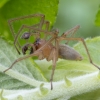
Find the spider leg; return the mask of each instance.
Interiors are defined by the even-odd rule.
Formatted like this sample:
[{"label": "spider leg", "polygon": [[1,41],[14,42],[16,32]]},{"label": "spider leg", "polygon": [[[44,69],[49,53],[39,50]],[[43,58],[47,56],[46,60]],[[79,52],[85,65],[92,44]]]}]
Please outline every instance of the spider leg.
[{"label": "spider leg", "polygon": [[19,58],[14,61],[10,67],[3,71],[5,72],[12,68],[16,63],[20,61],[30,57],[39,55],[41,52],[39,51],[37,52],[32,54],[22,57]]},{"label": "spider leg", "polygon": [[53,37],[49,40],[47,41],[49,42],[47,42],[40,48],[32,54],[24,56],[24,57],[19,58],[13,62],[11,66],[7,69],[3,72],[5,72],[12,68],[16,63],[20,61],[30,57],[39,55],[40,53],[38,52],[40,52],[51,42],[56,38],[54,37]]},{"label": "spider leg", "polygon": [[[13,38],[15,38],[15,34],[16,35],[12,26],[12,24],[10,20],[8,20],[8,24],[10,28],[11,33],[12,31]],[[17,51],[19,55],[20,53],[17,47],[15,45],[15,47]],[[19,41],[18,43],[17,43],[20,48],[20,46]]]},{"label": "spider leg", "polygon": [[39,24],[39,28],[41,28],[44,22],[45,16],[46,15],[40,14],[33,14],[31,15],[23,16],[16,18],[15,18],[8,20],[8,24],[9,24],[13,37],[15,35],[13,29],[12,25],[13,23],[14,22],[18,20],[22,20],[28,18],[36,17],[40,17],[41,19]]},{"label": "spider leg", "polygon": [[[43,25],[45,25],[45,29],[42,29],[42,27],[40,28],[38,28],[39,24],[34,24],[36,25],[31,26],[29,31],[31,34],[31,36],[35,35],[36,39],[39,38],[40,38],[40,32],[41,32],[49,33],[48,29],[49,31],[50,22],[48,21],[44,21]],[[33,31],[34,26],[35,28],[36,26],[35,31],[38,31],[36,33],[30,32]],[[47,39],[46,38],[48,35],[49,34],[45,34],[45,38],[43,39]]]},{"label": "spider leg", "polygon": [[17,34],[14,41],[14,44],[18,51],[19,51],[16,45],[17,41],[18,41],[18,37],[23,29],[26,28],[30,30],[28,31],[32,30],[30,29],[35,30],[37,25],[39,24],[37,24],[33,26],[22,25]]},{"label": "spider leg", "polygon": [[[8,20],[8,24],[10,28],[12,34],[14,38],[14,41],[17,41],[15,40],[16,38],[16,34],[15,33],[12,25],[14,24],[12,23],[18,20],[22,20],[28,18],[36,17],[40,17],[41,19],[39,24],[38,25],[39,27],[37,28],[41,29],[43,25],[45,17],[45,15],[41,14],[33,14],[31,15],[23,16],[16,18]],[[16,49],[19,54],[20,54],[19,50],[18,49],[14,43]],[[17,42],[17,43],[20,48],[20,45],[18,41]]]},{"label": "spider leg", "polygon": [[[72,28],[73,28],[65,32],[61,36],[64,36],[64,37],[68,35],[71,34],[70,37],[74,36],[74,34],[76,33],[77,30],[80,28],[80,25],[78,25]],[[65,44],[68,44],[69,40]],[[71,33],[72,33],[72,34]]]},{"label": "spider leg", "polygon": [[[53,37],[59,36],[58,35],[59,31],[57,29],[52,31],[47,31],[49,30],[50,22],[48,21],[44,21],[45,26],[46,25],[45,29],[43,29],[35,28],[35,31],[41,33],[39,32],[44,32],[45,36],[44,40],[45,39],[46,39],[47,36],[50,35]],[[33,28],[34,27],[30,27],[31,31]],[[31,35],[33,35],[32,33]],[[37,34],[37,33],[36,32],[36,34]]]},{"label": "spider leg", "polygon": [[[47,31],[49,30],[50,22],[49,21],[45,21],[45,26],[46,24],[45,31]],[[44,40],[45,39],[46,39],[48,35],[49,34],[45,34]]]},{"label": "spider leg", "polygon": [[[49,32],[47,31],[48,27],[48,25],[46,26],[46,30],[44,30],[36,28],[36,25],[32,26],[22,25],[22,26],[19,30],[15,38],[14,43],[15,47],[18,49],[16,46],[17,40],[18,42],[18,37],[23,29],[26,28],[31,29],[29,30],[33,29],[32,30],[34,29],[35,31],[42,32],[49,34],[53,36],[55,34],[51,34],[54,32]],[[56,33],[55,31],[54,33]],[[47,23],[48,23],[48,22],[47,21]],[[38,24],[37,23],[37,25],[38,25]],[[35,26],[35,27],[34,28],[34,26]],[[31,33],[31,35],[32,35],[32,34]]]},{"label": "spider leg", "polygon": [[89,52],[86,44],[83,38],[69,38],[61,37],[59,38],[60,42],[62,40],[70,40],[68,41],[72,40],[81,41],[83,44],[87,53],[90,63],[96,67],[100,70],[100,68],[95,64],[94,64],[92,60]]},{"label": "spider leg", "polygon": [[65,32],[61,35],[63,37],[64,35],[64,37],[71,33],[72,31],[72,35],[76,33],[75,32],[81,27],[78,25],[69,30]]},{"label": "spider leg", "polygon": [[50,80],[51,82],[51,91],[53,88],[53,84],[52,84],[54,73],[56,66],[56,61],[57,61],[56,57],[57,59],[56,54],[56,48],[53,48],[53,49],[49,57],[49,60],[51,56],[52,60],[52,64],[53,62],[52,67],[52,71]]},{"label": "spider leg", "polygon": [[58,61],[58,57],[59,47],[59,42],[56,38],[55,42],[56,50],[56,58]]},{"label": "spider leg", "polygon": [[29,30],[30,27],[26,25],[22,25],[22,26],[15,37],[14,44],[15,48],[19,51],[17,52],[20,52],[17,47],[16,44],[18,40],[18,37],[23,29],[26,28],[28,28]]},{"label": "spider leg", "polygon": [[51,80],[50,78],[51,84],[51,91],[53,88],[53,83],[52,85],[54,73],[56,67],[56,63],[58,59],[58,42],[59,41],[55,40],[55,46],[52,50],[49,56],[48,61],[51,60],[52,60],[52,64],[53,62],[52,67]]},{"label": "spider leg", "polygon": [[45,17],[45,15],[41,14],[33,14],[31,15],[23,16],[16,18],[8,20],[8,23],[13,36],[14,37],[15,37],[14,30],[12,26],[13,22],[17,21],[18,20],[22,20],[28,18],[37,17],[41,17],[41,19],[39,24],[39,28],[40,30],[43,25]]}]

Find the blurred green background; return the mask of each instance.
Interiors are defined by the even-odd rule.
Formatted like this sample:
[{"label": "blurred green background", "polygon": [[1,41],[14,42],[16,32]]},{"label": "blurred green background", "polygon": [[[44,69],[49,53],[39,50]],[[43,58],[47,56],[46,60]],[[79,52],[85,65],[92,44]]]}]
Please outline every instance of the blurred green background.
[{"label": "blurred green background", "polygon": [[[50,21],[51,22],[51,26],[53,26],[53,28],[58,28],[60,32],[61,33],[62,33],[73,27],[77,25],[79,25],[81,26],[76,35],[79,37],[85,37],[83,38],[90,37],[94,37],[99,35],[100,33],[100,27],[97,27],[95,24],[96,15],[99,9],[100,0],[65,0],[60,0],[58,6],[58,0],[46,1],[47,0],[40,1],[42,0],[29,0],[31,1],[25,0],[0,0],[0,36],[4,36],[5,38],[12,39],[12,36],[8,26],[7,20],[13,18],[20,16],[31,14],[39,12],[40,13],[42,13],[46,15],[46,19]],[[58,14],[57,12],[57,5],[58,7]],[[56,16],[57,14],[57,18],[56,20]],[[55,8],[56,10],[54,10]],[[38,3],[39,2],[41,3]]]},{"label": "blurred green background", "polygon": [[69,29],[79,24],[81,26],[79,30],[76,35],[79,37],[85,37],[83,38],[90,37],[94,37],[100,35],[100,27],[96,26],[95,23],[96,15],[98,11],[100,3],[100,0],[60,0],[59,6],[58,15],[55,25],[55,27],[57,27],[60,31],[61,33],[64,32]]}]

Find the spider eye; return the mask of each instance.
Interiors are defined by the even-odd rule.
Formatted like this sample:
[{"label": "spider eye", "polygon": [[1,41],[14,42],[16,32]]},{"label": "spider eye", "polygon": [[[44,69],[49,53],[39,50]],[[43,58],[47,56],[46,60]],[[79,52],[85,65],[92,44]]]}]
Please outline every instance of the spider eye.
[{"label": "spider eye", "polygon": [[25,32],[21,37],[23,39],[29,39],[30,35],[30,33],[29,32]]}]

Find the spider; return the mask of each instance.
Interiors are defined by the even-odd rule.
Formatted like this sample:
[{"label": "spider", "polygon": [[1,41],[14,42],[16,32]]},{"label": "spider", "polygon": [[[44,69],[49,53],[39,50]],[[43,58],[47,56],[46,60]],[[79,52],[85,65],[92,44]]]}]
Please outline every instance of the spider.
[{"label": "spider", "polygon": [[[49,26],[49,22],[44,20],[45,18],[46,17],[42,14],[32,14],[34,15],[24,16],[19,18],[15,18],[15,19],[9,21],[9,24],[12,32],[15,39],[14,40],[14,44],[18,52],[19,52],[16,46],[17,43],[19,46],[18,37],[21,32],[23,28],[28,28],[29,30],[29,32],[26,32],[22,34],[22,38],[25,39],[30,39],[30,37],[36,33],[36,39],[34,43],[26,43],[22,48],[22,53],[25,54],[26,54],[27,49],[28,50],[30,51],[29,55],[26,55],[15,60],[9,68],[4,71],[5,72],[12,68],[16,63],[30,57],[37,56],[39,60],[46,59],[48,61],[52,60],[52,71],[50,80],[51,84],[51,91],[53,88],[53,83],[52,85],[54,73],[56,65],[56,63],[59,57],[60,58],[68,60],[77,60],[81,61],[82,60],[82,56],[75,50],[71,47],[67,45],[63,44],[60,44],[60,42],[64,40],[68,42],[72,40],[73,41],[81,41],[83,44],[87,53],[90,63],[99,69],[100,69],[98,66],[93,63],[87,47],[85,42],[83,38],[77,38],[73,37],[73,36],[77,30],[78,30],[80,26],[78,25],[65,32],[60,36],[58,36],[59,32],[57,29],[56,29],[52,31],[50,31],[48,30]],[[29,18],[30,17],[41,17],[41,19],[40,23],[36,24],[31,26],[23,25],[22,26],[17,34],[18,35],[15,35],[12,28],[11,23],[12,22],[16,20],[20,20],[25,18]],[[46,35],[44,39],[41,39],[40,34],[42,32]],[[42,29],[42,28],[44,24],[46,24],[46,28],[44,29]],[[30,30],[35,31],[35,33],[30,33]],[[50,37],[47,41],[46,38],[47,36],[51,36]],[[69,34],[71,34],[71,37],[68,37]]]}]

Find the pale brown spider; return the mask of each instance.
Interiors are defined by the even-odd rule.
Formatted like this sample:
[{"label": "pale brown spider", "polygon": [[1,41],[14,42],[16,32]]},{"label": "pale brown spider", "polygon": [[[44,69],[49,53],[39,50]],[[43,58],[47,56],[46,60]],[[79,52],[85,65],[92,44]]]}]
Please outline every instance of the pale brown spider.
[{"label": "pale brown spider", "polygon": [[[29,50],[30,52],[30,54],[23,57],[21,57],[15,60],[9,68],[4,71],[5,72],[12,68],[14,65],[15,64],[20,61],[30,57],[37,56],[38,56],[39,61],[40,60],[45,59],[48,61],[52,60],[52,72],[50,80],[51,82],[51,90],[53,89],[52,80],[53,82],[53,77],[56,65],[56,63],[59,57],[60,58],[68,60],[82,60],[82,56],[76,51],[72,48],[67,45],[60,44],[60,41],[64,40],[68,41],[67,42],[71,40],[80,41],[82,42],[86,50],[90,63],[99,69],[100,69],[98,66],[93,63],[90,55],[85,42],[83,38],[78,38],[72,37],[74,33],[78,30],[80,26],[78,25],[62,34],[61,36],[58,36],[59,31],[57,30],[50,31],[48,30],[49,26],[49,22],[44,20],[44,18],[45,18],[43,14],[32,14],[34,15],[25,16],[11,20],[9,22],[10,27],[14,37],[15,38],[14,43],[15,46],[18,52],[19,52],[19,51],[16,46],[17,43],[19,45],[18,41],[18,37],[21,32],[23,28],[28,28],[29,30],[29,32],[24,33],[22,36],[23,39],[29,39],[30,37],[30,36],[34,35],[34,32],[32,33],[30,33],[30,30],[36,31],[35,32],[37,34],[36,37],[36,41],[33,43],[28,43],[23,46],[22,49],[23,54],[26,54],[26,51]],[[11,23],[12,22],[16,20],[18,20],[31,17],[38,17],[36,16],[41,17],[41,19],[40,23],[36,24],[31,26],[23,25],[22,26],[17,34],[18,35],[15,35],[12,28]],[[43,39],[40,38],[40,34],[41,32],[45,33],[46,37],[49,35],[50,36],[52,37],[49,40]],[[42,27],[45,23],[46,24],[46,28],[44,29],[42,29]],[[71,37],[66,37],[71,33]],[[54,44],[52,43],[54,40]]]}]

